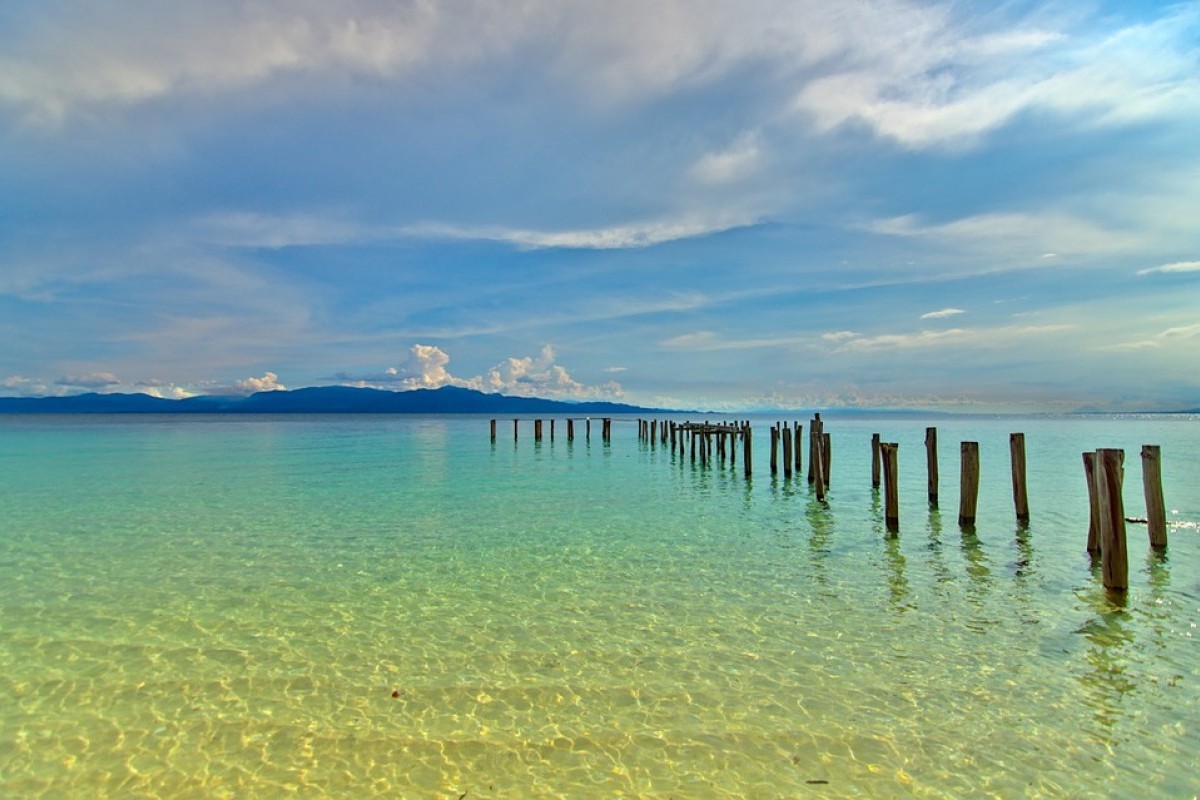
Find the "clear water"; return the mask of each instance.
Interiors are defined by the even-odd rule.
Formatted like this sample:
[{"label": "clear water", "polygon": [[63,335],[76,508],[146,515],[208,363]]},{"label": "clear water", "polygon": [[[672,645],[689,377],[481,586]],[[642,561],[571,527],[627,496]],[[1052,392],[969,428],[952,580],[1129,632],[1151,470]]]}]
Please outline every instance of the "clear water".
[{"label": "clear water", "polygon": [[[510,419],[490,443],[487,420],[475,417],[213,417],[0,417],[0,796],[9,797],[793,797],[1191,797],[1200,791],[1200,427],[1197,417],[978,418],[828,417],[833,466],[828,508],[817,504],[805,480],[769,476],[766,420],[756,420],[755,476],[748,483],[738,467],[701,469],[663,449],[638,442],[633,421],[616,420],[613,443],[567,441],[561,420],[553,442],[534,443],[530,422],[514,444]],[[1139,452],[1142,443],[1161,443],[1171,542],[1166,554],[1151,553],[1143,525],[1129,528],[1130,588],[1122,603],[1109,597],[1084,549],[1088,512],[1080,452],[1103,446],[1127,449],[1126,513],[1143,515]],[[901,532],[888,537],[870,477],[870,433],[900,443]],[[966,535],[957,526],[958,440],[981,441],[982,476],[977,529]],[[1031,523],[1016,525],[1008,469],[1008,432],[1027,435]],[[942,510],[931,512],[925,498],[924,425],[939,426]]]}]

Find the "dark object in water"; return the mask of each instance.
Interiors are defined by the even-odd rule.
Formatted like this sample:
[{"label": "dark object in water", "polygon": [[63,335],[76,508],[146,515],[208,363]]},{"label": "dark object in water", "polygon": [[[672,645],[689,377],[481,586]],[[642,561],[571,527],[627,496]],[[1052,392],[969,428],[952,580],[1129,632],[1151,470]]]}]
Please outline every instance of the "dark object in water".
[{"label": "dark object in water", "polygon": [[401,692],[397,689],[392,691],[391,695],[394,699],[400,697]]},{"label": "dark object in water", "polygon": [[813,785],[825,785],[829,784],[829,780],[819,779],[813,779],[809,780],[806,780],[806,784]]}]

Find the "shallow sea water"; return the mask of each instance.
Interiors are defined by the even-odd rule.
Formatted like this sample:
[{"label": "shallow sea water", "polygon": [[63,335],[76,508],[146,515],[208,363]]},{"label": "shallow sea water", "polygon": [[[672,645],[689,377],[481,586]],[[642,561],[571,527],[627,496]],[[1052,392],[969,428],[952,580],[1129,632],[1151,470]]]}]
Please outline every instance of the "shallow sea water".
[{"label": "shallow sea water", "polygon": [[[1200,418],[1179,416],[1048,418],[828,416],[833,465],[828,507],[817,503],[806,481],[769,475],[766,420],[755,420],[755,476],[747,482],[739,465],[707,468],[638,440],[634,421],[616,419],[613,442],[567,438],[564,420],[539,444],[524,420],[516,443],[507,419],[491,444],[486,417],[106,417],[0,417],[0,797],[787,797],[1194,797],[1200,790],[1200,484],[1195,467]],[[1143,516],[1139,446],[1161,443],[1171,542],[1165,554],[1150,551],[1144,526],[1129,526],[1130,589],[1122,603],[1109,597],[1084,549],[1088,515],[1080,452],[1106,446],[1126,448],[1125,513]],[[900,443],[901,532],[886,534],[880,495],[870,487],[870,433]],[[958,441],[980,440],[983,475],[977,529],[958,528]],[[1008,471],[1008,432],[1026,432],[1032,522],[1016,525]],[[939,426],[941,510],[925,501],[924,425]]]}]

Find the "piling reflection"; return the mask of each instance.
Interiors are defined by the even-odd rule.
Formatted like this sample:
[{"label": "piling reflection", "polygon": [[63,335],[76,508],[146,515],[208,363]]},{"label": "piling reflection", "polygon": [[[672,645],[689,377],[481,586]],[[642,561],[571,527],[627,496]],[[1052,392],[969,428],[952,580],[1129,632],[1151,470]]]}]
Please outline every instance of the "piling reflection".
[{"label": "piling reflection", "polygon": [[[1075,631],[1087,640],[1088,646],[1084,656],[1088,668],[1078,676],[1095,726],[1092,732],[1096,739],[1106,744],[1115,743],[1117,728],[1125,714],[1125,698],[1137,690],[1136,681],[1131,677],[1129,668],[1134,652],[1134,638],[1130,625],[1132,616],[1123,606],[1113,602],[1112,594],[1097,583],[1082,593],[1080,599],[1093,616]],[[1124,601],[1124,592],[1119,597]]]}]

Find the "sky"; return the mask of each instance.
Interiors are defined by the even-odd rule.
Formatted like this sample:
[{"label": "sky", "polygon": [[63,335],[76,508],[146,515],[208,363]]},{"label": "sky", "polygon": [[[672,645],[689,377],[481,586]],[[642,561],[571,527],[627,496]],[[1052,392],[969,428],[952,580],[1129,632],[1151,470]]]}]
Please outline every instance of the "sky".
[{"label": "sky", "polygon": [[1165,410],[1200,407],[1200,2],[946,2],[791,0],[206,0],[5,0],[0,6],[0,396],[139,391],[169,398],[336,384],[404,389],[457,385],[510,394],[706,409],[901,408],[961,411]]}]

